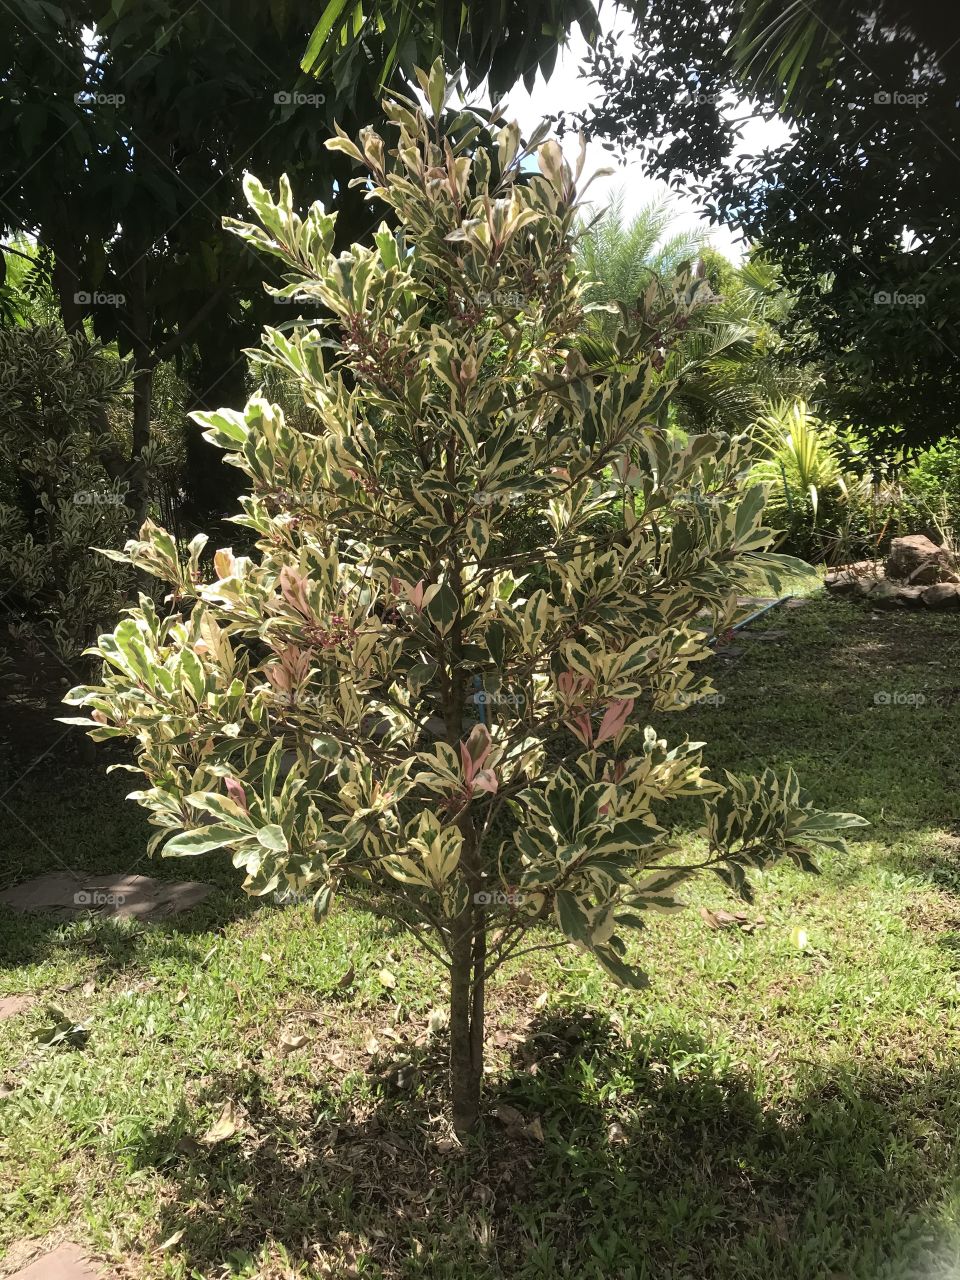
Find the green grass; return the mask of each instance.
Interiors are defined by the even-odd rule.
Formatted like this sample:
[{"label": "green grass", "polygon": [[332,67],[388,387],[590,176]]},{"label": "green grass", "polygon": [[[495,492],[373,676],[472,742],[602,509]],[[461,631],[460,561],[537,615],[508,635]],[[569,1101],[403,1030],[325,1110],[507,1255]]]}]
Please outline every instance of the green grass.
[{"label": "green grass", "polygon": [[[653,982],[646,994],[620,992],[576,951],[522,959],[492,987],[485,1131],[467,1151],[451,1149],[443,1107],[443,1039],[426,1036],[428,1012],[445,999],[438,969],[367,915],[343,911],[318,928],[305,909],[247,903],[223,862],[144,863],[142,816],[122,800],[126,779],[41,763],[5,798],[0,887],[56,864],[215,880],[217,894],[189,915],[154,927],[25,920],[0,909],[0,993],[35,993],[38,1004],[0,1027],[0,1077],[13,1091],[0,1100],[0,1260],[15,1242],[69,1237],[89,1245],[126,1277],[389,1277],[749,1280],[955,1280],[960,1274],[960,686],[957,617],[866,613],[860,607],[819,600],[755,628],[787,631],[780,640],[742,639],[740,659],[712,662],[722,703],[661,720],[665,733],[705,739],[710,763],[740,771],[794,764],[819,804],[862,812],[873,824],[845,858],[826,858],[819,878],[780,867],[763,878],[752,907],[731,903],[718,881],[702,882],[687,913],[657,920],[636,944]],[[43,1051],[33,1042],[49,1001],[91,1024],[86,1048]],[[757,929],[710,929],[697,906],[742,910]],[[230,1100],[243,1127],[218,1145],[202,1139]],[[284,1054],[281,1036],[306,1035],[305,1044]],[[925,701],[877,703],[883,692]],[[378,977],[385,966],[397,977],[392,990]]]}]

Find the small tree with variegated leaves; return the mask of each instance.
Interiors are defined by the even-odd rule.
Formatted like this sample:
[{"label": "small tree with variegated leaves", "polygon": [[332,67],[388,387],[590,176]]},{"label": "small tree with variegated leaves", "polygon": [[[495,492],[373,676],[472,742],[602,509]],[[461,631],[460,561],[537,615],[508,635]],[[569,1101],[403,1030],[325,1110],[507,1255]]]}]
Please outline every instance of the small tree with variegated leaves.
[{"label": "small tree with variegated leaves", "polygon": [[[401,98],[385,107],[397,134],[392,147],[372,130],[327,143],[355,159],[371,201],[390,206],[397,229],[380,228],[374,244],[333,257],[334,219],[317,203],[299,218],[285,180],[275,201],[253,177],[245,188],[260,225],[230,223],[236,234],[282,262],[288,283],[278,293],[312,301],[324,318],[290,332],[268,330],[254,361],[294,376],[312,413],[313,432],[296,430],[259,395],[243,410],[194,415],[251,483],[237,522],[256,535],[255,556],[219,550],[205,571],[200,537],[183,559],[170,535],[148,522],[124,555],[171,586],[171,615],[160,618],[146,598],[99,642],[104,684],[75,689],[67,700],[90,708],[91,737],[131,736],[148,787],[134,794],[160,829],[152,844],[167,856],[229,850],[250,894],[311,887],[320,919],[338,896],[402,921],[450,973],[450,1070],[454,1126],[463,1135],[476,1125],[481,1081],[485,982],[500,965],[531,945],[579,943],[620,983],[642,985],[626,938],[650,910],[673,910],[678,885],[706,867],[745,893],[747,872],[784,856],[811,870],[810,843],[842,848],[840,830],[861,820],[814,810],[793,777],[709,781],[696,742],[666,743],[662,723],[711,689],[695,668],[709,655],[708,632],[730,625],[745,585],[797,565],[765,552],[764,491],[744,484],[750,460],[742,440],[706,435],[680,442],[659,424],[672,389],[663,372],[665,349],[696,308],[696,280],[650,302],[651,315],[623,321],[611,367],[589,367],[576,348],[585,306],[574,262],[576,180],[556,144],[462,113],[442,128],[448,90],[439,64],[422,83],[432,114]],[[678,856],[663,824],[669,801],[699,795],[706,809],[701,856]],[[504,535],[520,521],[539,546],[534,557]]]}]

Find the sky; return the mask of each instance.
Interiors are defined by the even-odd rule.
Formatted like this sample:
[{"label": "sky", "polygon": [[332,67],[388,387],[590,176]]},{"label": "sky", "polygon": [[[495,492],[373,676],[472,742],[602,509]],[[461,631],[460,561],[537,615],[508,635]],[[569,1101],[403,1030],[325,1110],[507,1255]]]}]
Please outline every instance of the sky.
[{"label": "sky", "polygon": [[[585,177],[597,169],[615,166],[616,173],[592,183],[587,200],[597,208],[606,205],[618,190],[624,191],[624,215],[629,217],[654,199],[667,198],[676,217],[671,232],[701,229],[710,243],[735,262],[743,258],[744,246],[725,227],[712,227],[702,219],[700,208],[694,199],[672,191],[664,182],[644,176],[638,158],[628,158],[625,165],[617,164],[615,156],[593,141],[588,145]],[[596,91],[579,71],[586,52],[586,44],[578,29],[573,29],[568,46],[562,50],[553,73],[547,82],[539,72],[532,94],[520,83],[505,98],[505,116],[520,121],[523,132],[528,133],[547,115],[582,110],[590,104],[591,90]],[[758,115],[746,124],[738,151],[756,153],[781,143],[790,135],[784,122],[767,120]],[[612,27],[619,47],[627,53],[633,48],[629,18],[621,14]],[[579,148],[578,138],[569,134],[563,141],[564,151],[570,161],[575,161]],[[732,102],[729,109],[739,117],[749,114],[750,106]]]}]

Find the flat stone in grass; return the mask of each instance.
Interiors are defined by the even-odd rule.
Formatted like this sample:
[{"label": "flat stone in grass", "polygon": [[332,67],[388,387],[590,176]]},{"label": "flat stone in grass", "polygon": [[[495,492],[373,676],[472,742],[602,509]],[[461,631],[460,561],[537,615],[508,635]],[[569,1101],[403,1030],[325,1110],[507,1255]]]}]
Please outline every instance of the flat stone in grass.
[{"label": "flat stone in grass", "polygon": [[164,918],[192,908],[208,896],[213,888],[200,882],[164,882],[149,877],[129,874],[86,877],[79,873],[54,872],[26,881],[0,893],[0,901],[20,912],[46,912],[70,919],[92,911],[99,915],[154,920]]},{"label": "flat stone in grass", "polygon": [[24,1010],[29,1006],[30,1002],[29,997],[19,996],[13,996],[11,997],[0,997],[0,1022],[15,1016]]},{"label": "flat stone in grass", "polygon": [[15,1273],[9,1280],[107,1280],[104,1272],[94,1268],[83,1251],[74,1245],[65,1244],[37,1259],[24,1269]]}]

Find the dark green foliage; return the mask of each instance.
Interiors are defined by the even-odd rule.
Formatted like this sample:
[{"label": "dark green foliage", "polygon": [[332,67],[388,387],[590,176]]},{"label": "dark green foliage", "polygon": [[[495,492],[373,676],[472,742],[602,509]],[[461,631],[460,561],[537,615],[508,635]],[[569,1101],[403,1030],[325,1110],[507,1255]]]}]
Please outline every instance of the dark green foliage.
[{"label": "dark green foliage", "polygon": [[892,31],[846,6],[831,6],[825,29],[812,20],[816,5],[788,5],[802,58],[752,62],[750,86],[760,108],[775,110],[801,68],[807,90],[787,99],[793,133],[786,144],[761,154],[730,159],[742,150],[733,118],[749,116],[749,110],[727,111],[721,104],[746,94],[736,41],[730,42],[746,10],[782,11],[782,6],[740,4],[740,0],[694,0],[681,8],[661,0],[643,4],[634,57],[624,60],[612,41],[600,45],[592,65],[602,96],[585,121],[593,133],[644,149],[649,172],[686,186],[696,182],[711,216],[759,241],[779,265],[798,302],[784,329],[796,346],[795,359],[819,364],[831,418],[864,432],[876,447],[926,444],[954,431],[960,380],[960,203],[955,155],[960,151],[960,116],[957,111],[956,49],[938,65],[928,50],[945,47],[950,18],[933,46],[925,42],[926,18],[913,30],[902,23]]}]

